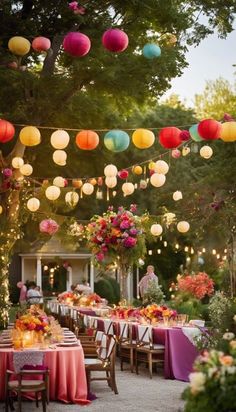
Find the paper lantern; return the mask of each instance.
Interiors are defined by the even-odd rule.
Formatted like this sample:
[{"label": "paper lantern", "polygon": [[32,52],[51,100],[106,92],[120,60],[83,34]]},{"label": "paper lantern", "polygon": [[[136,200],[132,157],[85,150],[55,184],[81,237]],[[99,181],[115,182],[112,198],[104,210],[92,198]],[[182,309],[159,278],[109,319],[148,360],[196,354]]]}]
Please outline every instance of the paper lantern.
[{"label": "paper lantern", "polygon": [[55,221],[51,219],[46,219],[42,221],[41,221],[39,226],[40,232],[45,233],[51,235],[55,234],[58,231],[59,227],[59,226],[56,221]]},{"label": "paper lantern", "polygon": [[35,146],[39,144],[41,140],[41,135],[39,129],[33,126],[27,126],[20,130],[19,138],[22,144],[23,144],[26,146]]},{"label": "paper lantern", "polygon": [[163,230],[162,226],[159,224],[154,224],[152,225],[150,230],[152,235],[155,236],[160,236],[162,234]]},{"label": "paper lantern", "polygon": [[51,145],[56,149],[63,149],[67,147],[69,143],[70,139],[70,137],[68,133],[64,130],[58,130],[52,133],[50,141],[51,141]]},{"label": "paper lantern", "polygon": [[54,185],[53,185],[51,186],[50,186],[46,189],[45,194],[48,199],[54,201],[58,199],[60,195],[61,191],[60,188]]},{"label": "paper lantern", "polygon": [[177,191],[173,193],[173,200],[176,201],[180,200],[184,197],[183,196],[181,191]]},{"label": "paper lantern", "polygon": [[25,164],[21,166],[20,169],[20,173],[25,176],[30,176],[33,172],[33,167],[29,164]]},{"label": "paper lantern", "polygon": [[166,127],[162,129],[161,128],[159,135],[159,139],[160,143],[164,148],[168,148],[169,149],[178,147],[181,143],[182,142],[180,137],[181,131],[181,130],[175,127]]},{"label": "paper lantern", "polygon": [[72,186],[76,188],[81,188],[83,184],[82,180],[80,179],[73,179],[72,182]]},{"label": "paper lantern", "polygon": [[76,204],[77,204],[79,200],[79,196],[77,192],[73,191],[73,192],[71,191],[69,192],[67,192],[65,196],[65,200],[67,204],[68,204],[72,207],[76,206]]},{"label": "paper lantern", "polygon": [[40,200],[34,197],[32,198],[30,198],[27,202],[27,208],[32,212],[34,212],[38,210],[40,206]]},{"label": "paper lantern", "polygon": [[85,150],[93,150],[98,146],[99,142],[99,137],[97,133],[91,130],[81,130],[76,136],[76,144],[80,149]]},{"label": "paper lantern", "polygon": [[191,151],[192,150],[188,147],[184,147],[182,150],[182,156],[187,156]]},{"label": "paper lantern", "polygon": [[15,133],[15,129],[13,125],[9,122],[5,120],[1,119],[0,120],[0,143],[5,143],[13,139]]},{"label": "paper lantern", "polygon": [[134,185],[132,184],[134,183],[127,182],[122,185],[122,190],[125,196],[127,196],[133,194],[133,193],[135,189]]},{"label": "paper lantern", "polygon": [[202,121],[201,121],[198,126],[198,132],[201,137],[206,140],[214,140],[219,138],[220,137],[221,127],[222,129],[221,123],[213,119],[206,119]]},{"label": "paper lantern", "polygon": [[104,144],[107,149],[113,152],[121,152],[125,150],[129,147],[130,142],[130,138],[128,134],[125,132],[121,130],[112,130],[108,132],[107,132],[104,137]]},{"label": "paper lantern", "polygon": [[114,188],[117,184],[117,178],[114,176],[110,177],[106,177],[105,179],[105,183],[108,188]]},{"label": "paper lantern", "polygon": [[140,181],[139,185],[140,189],[142,189],[143,190],[147,188],[147,181],[143,179],[141,180]]},{"label": "paper lantern", "polygon": [[144,149],[148,148],[152,146],[155,140],[155,136],[153,132],[147,129],[139,129],[135,130],[132,136],[132,140],[134,145],[138,148],[140,149]]},{"label": "paper lantern", "polygon": [[166,180],[166,178],[164,174],[154,173],[150,178],[150,183],[155,187],[160,187],[164,185]]},{"label": "paper lantern", "polygon": [[117,52],[115,53],[123,52],[128,46],[129,40],[127,34],[123,31],[119,29],[109,29],[103,34],[102,39],[102,43],[104,47],[108,50],[112,52]]},{"label": "paper lantern", "polygon": [[56,177],[55,177],[53,181],[53,185],[59,187],[59,188],[63,188],[65,187],[67,182],[66,179],[60,176]]},{"label": "paper lantern", "polygon": [[69,32],[64,38],[63,43],[63,47],[65,51],[69,54],[74,57],[81,57],[86,55],[89,51],[91,47],[91,43],[89,38],[85,35],[81,33],[77,32]]},{"label": "paper lantern", "polygon": [[141,166],[137,165],[138,166],[134,166],[132,169],[132,172],[137,175],[141,175],[143,172],[143,170]]},{"label": "paper lantern", "polygon": [[208,159],[212,157],[213,153],[213,151],[211,147],[206,145],[206,146],[201,147],[200,152],[200,156],[206,159]]},{"label": "paper lantern", "polygon": [[12,164],[13,168],[17,169],[21,169],[19,168],[22,167],[24,163],[24,160],[20,157],[14,157],[12,160]]},{"label": "paper lantern", "polygon": [[129,175],[129,171],[124,169],[125,170],[120,170],[118,173],[119,178],[123,179],[127,179]]},{"label": "paper lantern", "polygon": [[181,155],[181,153],[179,149],[174,149],[173,151],[172,149],[171,156],[176,159],[180,157]]},{"label": "paper lantern", "polygon": [[169,165],[167,164],[168,163],[162,160],[157,160],[159,161],[156,161],[154,169],[156,173],[163,174],[164,174],[164,175],[168,173],[169,169]]},{"label": "paper lantern", "polygon": [[193,140],[196,142],[199,142],[203,140],[199,134],[198,131],[198,124],[194,124],[194,125],[190,127],[189,132],[192,139]]},{"label": "paper lantern", "polygon": [[181,141],[187,141],[189,140],[191,136],[189,131],[187,130],[181,130],[180,137]]},{"label": "paper lantern", "polygon": [[190,227],[189,223],[186,221],[182,221],[178,222],[177,226],[177,230],[181,233],[185,233],[189,231]]},{"label": "paper lantern", "polygon": [[1,215],[3,211],[3,208],[0,204],[0,215]]},{"label": "paper lantern", "polygon": [[143,48],[142,53],[145,58],[150,59],[154,59],[161,56],[161,50],[159,46],[157,44],[153,43],[147,43]]},{"label": "paper lantern", "polygon": [[92,184],[88,183],[84,183],[82,187],[82,189],[83,193],[87,195],[91,195],[92,194],[94,190],[94,186]]},{"label": "paper lantern", "polygon": [[55,163],[61,166],[65,166],[66,164],[67,157],[67,153],[65,151],[61,150],[57,150],[55,151],[54,151],[53,155],[53,159],[54,163]]},{"label": "paper lantern", "polygon": [[95,178],[91,178],[90,180],[89,178],[89,183],[90,183],[94,186],[97,184],[97,180]]},{"label": "paper lantern", "polygon": [[14,54],[19,56],[23,56],[27,54],[30,50],[31,45],[29,41],[26,38],[18,36],[14,36],[16,37],[13,37],[9,40],[8,45],[9,50]]},{"label": "paper lantern", "polygon": [[176,42],[177,42],[177,38],[174,34],[168,33],[166,33],[163,37],[164,40],[167,46],[171,47],[175,46]]},{"label": "paper lantern", "polygon": [[222,124],[220,135],[220,138],[225,142],[231,142],[236,141],[236,122],[234,121],[230,121]]},{"label": "paper lantern", "polygon": [[103,184],[103,178],[102,177],[98,177],[97,182],[98,186],[102,186]]},{"label": "paper lantern", "polygon": [[106,177],[110,177],[117,176],[118,172],[118,171],[115,165],[109,164],[111,165],[107,165],[104,169],[104,173]]},{"label": "paper lantern", "polygon": [[155,162],[151,161],[148,165],[149,170],[154,170],[155,166]]},{"label": "paper lantern", "polygon": [[50,49],[51,45],[51,40],[45,37],[39,36],[40,37],[36,37],[32,42],[32,48],[37,52],[45,52]]}]

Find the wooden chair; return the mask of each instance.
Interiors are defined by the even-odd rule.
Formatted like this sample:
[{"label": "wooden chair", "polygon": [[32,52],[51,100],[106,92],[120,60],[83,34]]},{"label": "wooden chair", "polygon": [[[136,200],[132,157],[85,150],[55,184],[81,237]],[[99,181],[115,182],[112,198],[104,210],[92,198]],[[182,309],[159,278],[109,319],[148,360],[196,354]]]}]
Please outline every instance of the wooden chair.
[{"label": "wooden chair", "polygon": [[127,322],[119,322],[119,331],[117,335],[118,345],[119,345],[119,349],[120,367],[122,372],[123,370],[123,362],[127,360],[130,364],[130,370],[133,374],[136,349],[136,340],[132,340],[132,325]]},{"label": "wooden chair", "polygon": [[[85,366],[87,378],[88,394],[90,391],[90,385],[91,381],[98,380],[107,380],[109,387],[113,390],[115,394],[119,394],[118,393],[115,376],[115,368],[116,346],[116,341],[113,336],[109,336],[103,333],[102,334],[100,343],[97,348],[97,359],[89,358],[85,358]],[[105,372],[107,376],[101,377],[95,376],[91,377],[91,373],[94,371]]]},{"label": "wooden chair", "polygon": [[138,368],[139,362],[148,363],[149,369],[150,378],[152,379],[152,372],[153,364],[164,364],[164,353],[165,347],[161,344],[157,344],[153,343],[152,334],[152,327],[148,325],[149,326],[143,325],[138,325],[138,330],[136,346],[136,372],[138,375]]}]

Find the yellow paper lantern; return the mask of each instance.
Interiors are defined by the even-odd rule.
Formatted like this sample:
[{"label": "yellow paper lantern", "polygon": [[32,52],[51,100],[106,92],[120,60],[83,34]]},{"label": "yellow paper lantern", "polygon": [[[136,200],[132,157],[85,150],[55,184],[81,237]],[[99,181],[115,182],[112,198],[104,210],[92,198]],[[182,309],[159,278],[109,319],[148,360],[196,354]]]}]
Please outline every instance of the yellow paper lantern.
[{"label": "yellow paper lantern", "polygon": [[21,130],[19,136],[21,143],[25,145],[26,146],[34,146],[38,145],[41,141],[41,135],[39,129],[33,126],[27,126],[22,129]]},{"label": "yellow paper lantern", "polygon": [[155,236],[160,236],[162,234],[163,230],[162,226],[159,224],[154,224],[152,225],[150,230],[152,235]]},{"label": "yellow paper lantern", "polygon": [[20,157],[14,157],[12,160],[12,164],[13,168],[17,169],[21,169],[19,168],[22,167],[24,163],[24,160]]},{"label": "yellow paper lantern", "polygon": [[148,148],[152,146],[155,140],[155,136],[153,132],[147,129],[136,129],[132,135],[132,139],[133,143],[136,147],[140,149],[144,149]]},{"label": "yellow paper lantern", "polygon": [[63,150],[58,150],[54,151],[53,155],[53,159],[54,163],[58,164],[56,165],[64,166],[66,165],[67,155],[67,153]]},{"label": "yellow paper lantern", "polygon": [[200,156],[204,158],[204,159],[208,159],[212,157],[213,153],[213,151],[211,147],[207,145],[206,145],[202,147],[201,146],[200,152]]},{"label": "yellow paper lantern", "polygon": [[127,196],[133,194],[133,193],[135,189],[134,185],[132,184],[134,183],[127,182],[122,185],[122,190],[125,196]]},{"label": "yellow paper lantern", "polygon": [[236,141],[236,122],[234,121],[230,121],[222,124],[221,132],[220,133],[220,137],[223,141],[228,142],[232,142]]},{"label": "yellow paper lantern", "polygon": [[117,184],[117,178],[114,176],[110,177],[106,177],[105,179],[105,183],[108,188],[114,188]]},{"label": "yellow paper lantern", "polygon": [[29,164],[24,164],[24,165],[20,167],[20,173],[25,176],[30,176],[33,172],[33,167]]},{"label": "yellow paper lantern", "polygon": [[58,130],[52,133],[50,141],[51,141],[51,145],[56,149],[63,149],[67,147],[69,143],[70,139],[70,137],[68,133],[64,130]]},{"label": "yellow paper lantern", "polygon": [[32,198],[30,198],[27,202],[27,208],[32,212],[34,212],[38,210],[40,206],[40,200],[34,197]]},{"label": "yellow paper lantern", "polygon": [[48,199],[54,201],[58,199],[60,195],[61,191],[59,187],[53,185],[51,186],[50,186],[46,189],[45,194]]},{"label": "yellow paper lantern", "polygon": [[0,204],[0,214],[2,214],[3,210],[3,208]]},{"label": "yellow paper lantern", "polygon": [[19,56],[23,56],[27,54],[30,50],[31,45],[29,41],[25,38],[20,36],[14,36],[9,40],[8,45],[9,50],[14,54]]},{"label": "yellow paper lantern", "polygon": [[190,152],[191,151],[189,147],[183,147],[182,152],[182,156],[187,156]]},{"label": "yellow paper lantern", "polygon": [[155,187],[160,187],[164,185],[166,180],[166,178],[164,174],[154,173],[150,178],[150,183]]},{"label": "yellow paper lantern", "polygon": [[82,189],[83,193],[87,195],[91,195],[94,191],[94,186],[90,183],[84,183],[82,187]]},{"label": "yellow paper lantern", "polygon": [[72,182],[72,186],[76,188],[81,188],[83,184],[83,181],[80,179],[73,179]]},{"label": "yellow paper lantern", "polygon": [[149,170],[154,170],[155,168],[155,162],[151,161],[148,165]]},{"label": "yellow paper lantern", "polygon": [[72,192],[67,192],[65,196],[65,200],[67,204],[68,204],[72,207],[76,206],[76,204],[77,204],[79,200],[79,196],[77,192],[74,192],[70,191]]},{"label": "yellow paper lantern", "polygon": [[190,228],[190,224],[186,221],[182,221],[178,222],[177,226],[177,230],[181,233],[185,233],[188,232]]},{"label": "yellow paper lantern", "polygon": [[61,188],[65,187],[65,178],[61,177],[62,176],[58,176],[56,177],[55,177],[53,181],[53,185],[57,186],[57,187]]},{"label": "yellow paper lantern", "polygon": [[141,166],[137,165],[138,166],[134,166],[132,169],[132,172],[137,175],[141,175],[143,172],[143,170]]},{"label": "yellow paper lantern", "polygon": [[91,178],[90,180],[89,178],[89,183],[90,183],[94,186],[97,184],[97,180],[95,178]]},{"label": "yellow paper lantern", "polygon": [[104,173],[106,177],[113,177],[117,175],[118,173],[117,167],[114,165],[111,164],[107,165],[104,169]]},{"label": "yellow paper lantern", "polygon": [[173,200],[176,201],[180,200],[184,197],[183,196],[181,191],[177,191],[173,193]]},{"label": "yellow paper lantern", "polygon": [[155,164],[154,170],[156,170],[154,171],[160,174],[164,174],[164,175],[168,173],[169,169],[169,165],[167,164],[168,163],[162,160],[158,160]]}]

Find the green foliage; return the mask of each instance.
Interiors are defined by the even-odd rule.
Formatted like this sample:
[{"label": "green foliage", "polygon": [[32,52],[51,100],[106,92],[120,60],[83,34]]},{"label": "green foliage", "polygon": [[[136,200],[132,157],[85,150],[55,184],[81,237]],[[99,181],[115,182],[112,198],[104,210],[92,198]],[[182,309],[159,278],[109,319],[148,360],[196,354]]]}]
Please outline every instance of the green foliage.
[{"label": "green foliage", "polygon": [[96,281],[94,287],[95,293],[96,293],[103,298],[107,299],[110,304],[115,303],[115,296],[113,288],[111,283],[106,279],[100,279],[97,283]]},{"label": "green foliage", "polygon": [[158,304],[162,304],[164,301],[165,296],[162,290],[162,287],[159,285],[158,284],[155,279],[149,281],[147,289],[145,291],[143,298],[143,304],[146,305],[154,303]]},{"label": "green foliage", "polygon": [[221,334],[227,330],[231,331],[235,329],[235,322],[232,320],[236,312],[236,300],[228,297],[221,291],[215,293],[215,294],[211,299],[208,307],[209,315],[213,329],[217,329]]},{"label": "green foliage", "polygon": [[182,294],[181,299],[179,299],[171,300],[168,304],[171,308],[175,309],[178,313],[182,314],[186,314],[189,316],[189,320],[192,319],[205,319],[204,315],[206,312],[205,305],[199,299],[191,298],[190,299],[189,295],[183,296]]},{"label": "green foliage", "polygon": [[119,283],[115,279],[110,276],[109,276],[104,279],[107,279],[109,283],[110,283],[113,289],[114,298],[114,302],[111,302],[117,305],[120,300],[120,287]]}]

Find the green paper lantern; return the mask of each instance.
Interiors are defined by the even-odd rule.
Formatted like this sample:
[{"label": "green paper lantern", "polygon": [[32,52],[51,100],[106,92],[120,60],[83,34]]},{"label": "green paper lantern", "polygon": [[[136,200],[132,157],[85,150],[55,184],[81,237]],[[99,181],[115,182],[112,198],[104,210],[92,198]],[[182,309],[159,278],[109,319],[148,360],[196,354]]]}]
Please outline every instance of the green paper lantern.
[{"label": "green paper lantern", "polygon": [[130,139],[129,135],[125,132],[121,130],[112,130],[108,132],[107,132],[104,137],[104,144],[107,149],[113,152],[120,152],[124,151],[129,147]]}]

